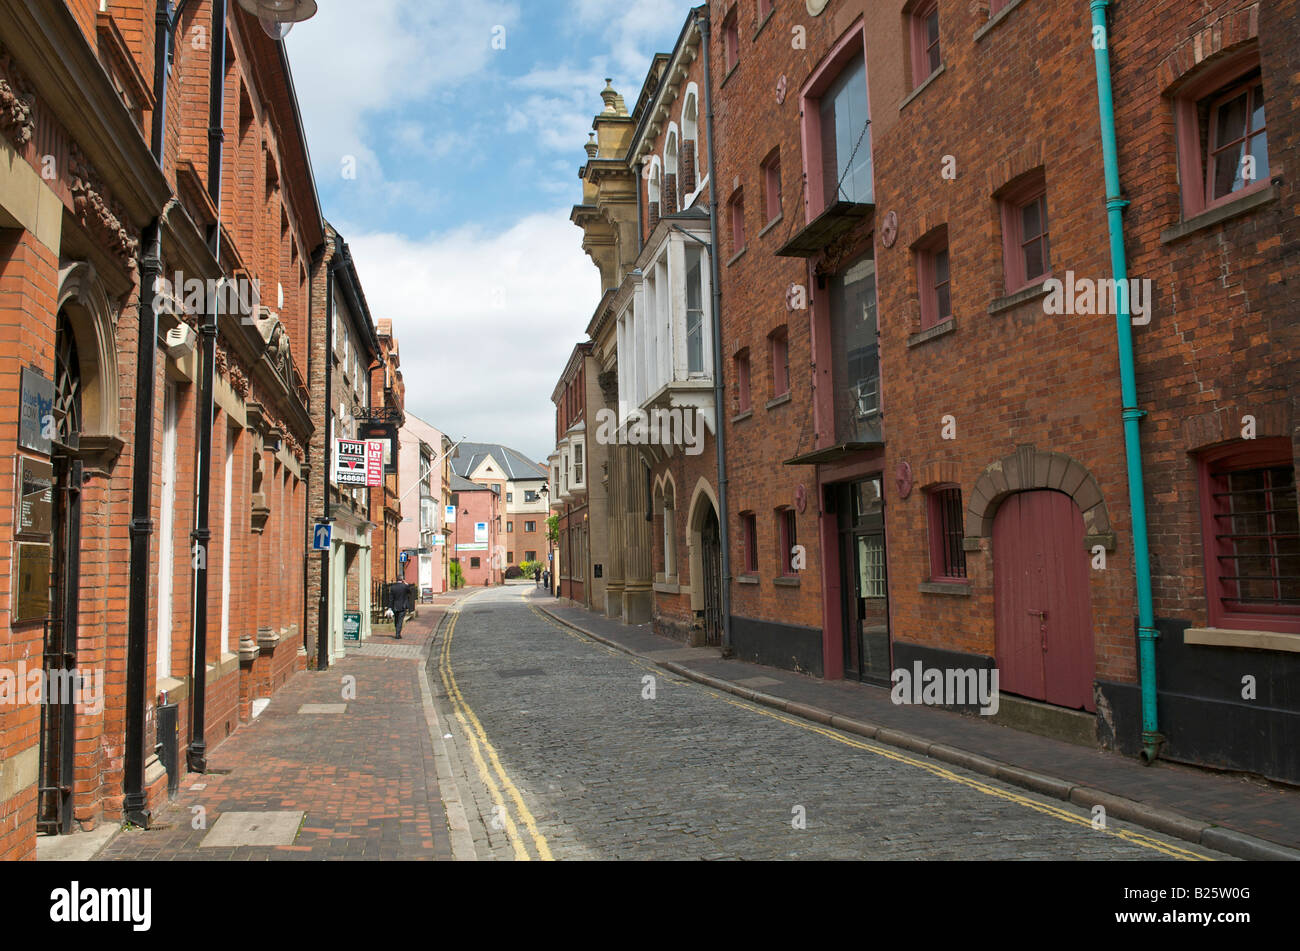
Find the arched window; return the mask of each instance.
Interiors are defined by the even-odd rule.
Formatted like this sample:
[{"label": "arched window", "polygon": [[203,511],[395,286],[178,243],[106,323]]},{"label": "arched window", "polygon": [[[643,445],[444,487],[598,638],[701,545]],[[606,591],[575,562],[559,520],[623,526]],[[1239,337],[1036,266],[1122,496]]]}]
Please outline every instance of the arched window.
[{"label": "arched window", "polygon": [[658,157],[650,158],[649,173],[647,179],[647,194],[648,202],[646,218],[648,230],[653,230],[659,220],[661,209],[661,172]]},{"label": "arched window", "polygon": [[664,158],[664,179],[662,213],[666,215],[675,213],[678,209],[678,137],[675,129],[671,129],[668,134],[665,147]]},{"label": "arched window", "polygon": [[680,155],[680,174],[679,178],[683,203],[696,189],[699,177],[697,173],[699,158],[698,133],[698,96],[691,85],[688,89],[683,106]]}]

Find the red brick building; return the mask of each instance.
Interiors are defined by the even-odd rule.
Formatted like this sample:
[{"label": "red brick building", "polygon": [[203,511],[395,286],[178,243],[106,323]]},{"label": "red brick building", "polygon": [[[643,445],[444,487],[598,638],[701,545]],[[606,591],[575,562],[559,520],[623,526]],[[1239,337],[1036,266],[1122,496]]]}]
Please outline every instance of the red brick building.
[{"label": "red brick building", "polygon": [[[154,3],[70,1],[48,4],[0,3],[3,174],[0,179],[0,371],[11,399],[0,429],[5,457],[15,462],[0,530],[0,669],[41,671],[48,682],[76,670],[92,692],[57,704],[6,697],[0,739],[0,859],[32,858],[38,831],[63,832],[125,817],[143,825],[188,765],[194,768],[301,664],[306,447],[311,431],[303,376],[309,262],[324,236],[284,50],[234,4],[191,3],[175,28],[224,38],[217,44],[176,43],[174,65],[156,88],[154,62],[168,53],[167,37],[156,34]],[[18,506],[11,488],[19,483],[30,506]],[[224,145],[207,133],[214,122],[224,129]]]},{"label": "red brick building", "polygon": [[[378,362],[370,368],[371,405],[359,431],[363,438],[382,440],[385,444],[385,469],[384,486],[370,490],[370,510],[378,517],[382,513],[382,531],[372,543],[372,584],[386,584],[397,579],[401,572],[399,531],[404,512],[399,483],[400,432],[405,423],[405,386],[402,375],[398,342],[392,333],[392,320],[382,319],[375,324],[379,349]],[[420,495],[413,493],[406,502],[406,511],[415,514],[420,505]]]},{"label": "red brick building", "polygon": [[[1002,719],[1115,748],[1296,779],[1300,709],[1283,685],[1294,680],[1300,617],[1300,527],[1295,490],[1297,425],[1296,196],[1283,171],[1296,152],[1297,4],[1160,2],[1140,9],[945,0],[787,4],[742,0],[696,8],[671,53],[657,54],[632,112],[607,85],[573,217],[602,276],[603,296],[588,328],[599,389],[587,408],[587,445],[613,442],[602,465],[609,547],[606,614],[641,622],[633,575],[653,574],[655,629],[684,637],[700,622],[696,561],[707,548],[682,494],[706,489],[730,536],[722,581],[730,603],[725,647],[745,659],[885,686],[897,668],[997,670]],[[725,478],[699,458],[623,440],[633,410],[680,405],[686,388],[702,397],[707,375],[678,374],[677,308],[692,314],[690,292],[670,280],[691,260],[670,243],[707,251],[712,240],[720,273],[720,350]],[[1106,64],[1113,89],[1116,175],[1107,178],[1107,151]],[[613,409],[619,425],[602,441],[596,415]]]},{"label": "red brick building", "polygon": [[593,603],[591,585],[593,570],[590,507],[588,503],[591,462],[587,450],[592,441],[588,426],[588,385],[592,361],[592,343],[577,344],[552,394],[552,401],[556,407],[556,448],[551,458],[554,471],[549,492],[551,512],[557,517],[558,544],[557,562],[551,565],[555,581],[553,588],[560,596],[591,607]]},{"label": "red brick building", "polygon": [[[998,668],[1007,712],[1027,712],[1131,752],[1141,745],[1136,583],[1115,301],[1101,298],[1112,273],[1095,52],[1084,11],[1024,3],[831,3],[812,16],[802,6],[737,3],[711,7],[722,256],[722,325],[734,414],[726,433],[733,543],[732,641],[740,656],[883,684],[895,667]],[[1294,257],[1295,197],[1279,171],[1294,144],[1296,5],[1170,3],[1113,13],[1109,32],[1129,259],[1141,429],[1158,641],[1155,669],[1164,755],[1295,778],[1294,742],[1242,743],[1243,735],[1294,736],[1297,710],[1279,684],[1294,674],[1295,586],[1295,324],[1287,318],[1286,252]],[[785,546],[807,537],[806,568],[786,579]],[[1232,164],[1249,153],[1260,167],[1244,180]],[[1271,700],[1242,700],[1243,677]],[[1241,497],[1266,514],[1230,508]]]}]

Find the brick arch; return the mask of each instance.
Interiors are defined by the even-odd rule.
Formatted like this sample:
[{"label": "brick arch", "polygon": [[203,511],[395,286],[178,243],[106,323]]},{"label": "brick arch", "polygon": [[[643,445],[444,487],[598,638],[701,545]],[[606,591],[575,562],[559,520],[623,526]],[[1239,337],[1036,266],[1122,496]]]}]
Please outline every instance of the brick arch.
[{"label": "brick arch", "polygon": [[1258,37],[1260,5],[1258,2],[1227,13],[1182,40],[1157,66],[1155,72],[1158,89],[1170,94],[1205,62],[1217,59],[1223,54],[1232,52]]},{"label": "brick arch", "polygon": [[1062,453],[1042,451],[1031,445],[1019,445],[1015,452],[989,465],[977,479],[967,503],[965,534],[970,539],[991,539],[995,514],[1002,501],[1014,493],[1038,489],[1056,490],[1071,496],[1082,513],[1087,534],[1085,540],[1089,548],[1098,543],[1110,550],[1114,550],[1115,542],[1103,495],[1095,478],[1083,464]]},{"label": "brick arch", "polygon": [[950,461],[932,461],[914,470],[913,475],[914,486],[922,490],[926,490],[940,484],[961,484],[961,468],[958,463]]}]

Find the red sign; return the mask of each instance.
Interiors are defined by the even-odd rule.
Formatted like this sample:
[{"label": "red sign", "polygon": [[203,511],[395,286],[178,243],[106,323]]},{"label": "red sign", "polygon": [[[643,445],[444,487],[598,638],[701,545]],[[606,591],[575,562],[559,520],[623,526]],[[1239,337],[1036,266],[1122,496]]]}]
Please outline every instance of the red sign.
[{"label": "red sign", "polygon": [[367,440],[365,444],[367,465],[366,470],[367,479],[366,484],[371,487],[377,487],[383,485],[384,465],[384,442],[377,440]]}]

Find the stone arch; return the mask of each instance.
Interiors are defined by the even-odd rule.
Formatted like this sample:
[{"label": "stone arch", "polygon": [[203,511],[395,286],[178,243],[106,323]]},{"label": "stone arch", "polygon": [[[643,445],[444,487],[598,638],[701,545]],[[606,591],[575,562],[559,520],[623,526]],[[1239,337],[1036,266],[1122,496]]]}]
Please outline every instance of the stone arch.
[{"label": "stone arch", "polygon": [[1014,493],[1037,489],[1050,489],[1070,495],[1082,513],[1086,531],[1085,544],[1090,548],[1099,543],[1109,550],[1114,550],[1115,542],[1104,498],[1097,481],[1085,465],[1062,453],[1042,451],[1030,444],[1018,446],[1015,452],[989,465],[977,479],[967,504],[965,532],[968,539],[991,539],[995,514],[1002,501]]},{"label": "stone arch", "polygon": [[683,593],[689,591],[692,611],[701,611],[705,609],[704,596],[704,588],[700,581],[703,571],[701,533],[707,513],[711,510],[720,520],[720,508],[717,497],[712,487],[704,477],[700,477],[693,489],[686,520],[687,560],[690,584],[689,589],[683,587]]},{"label": "stone arch", "polygon": [[117,314],[93,266],[87,262],[71,262],[60,269],[57,311],[65,313],[76,341],[82,388],[82,423],[80,439],[80,454],[87,470],[102,472],[110,470],[124,444],[121,436],[116,337]]}]

